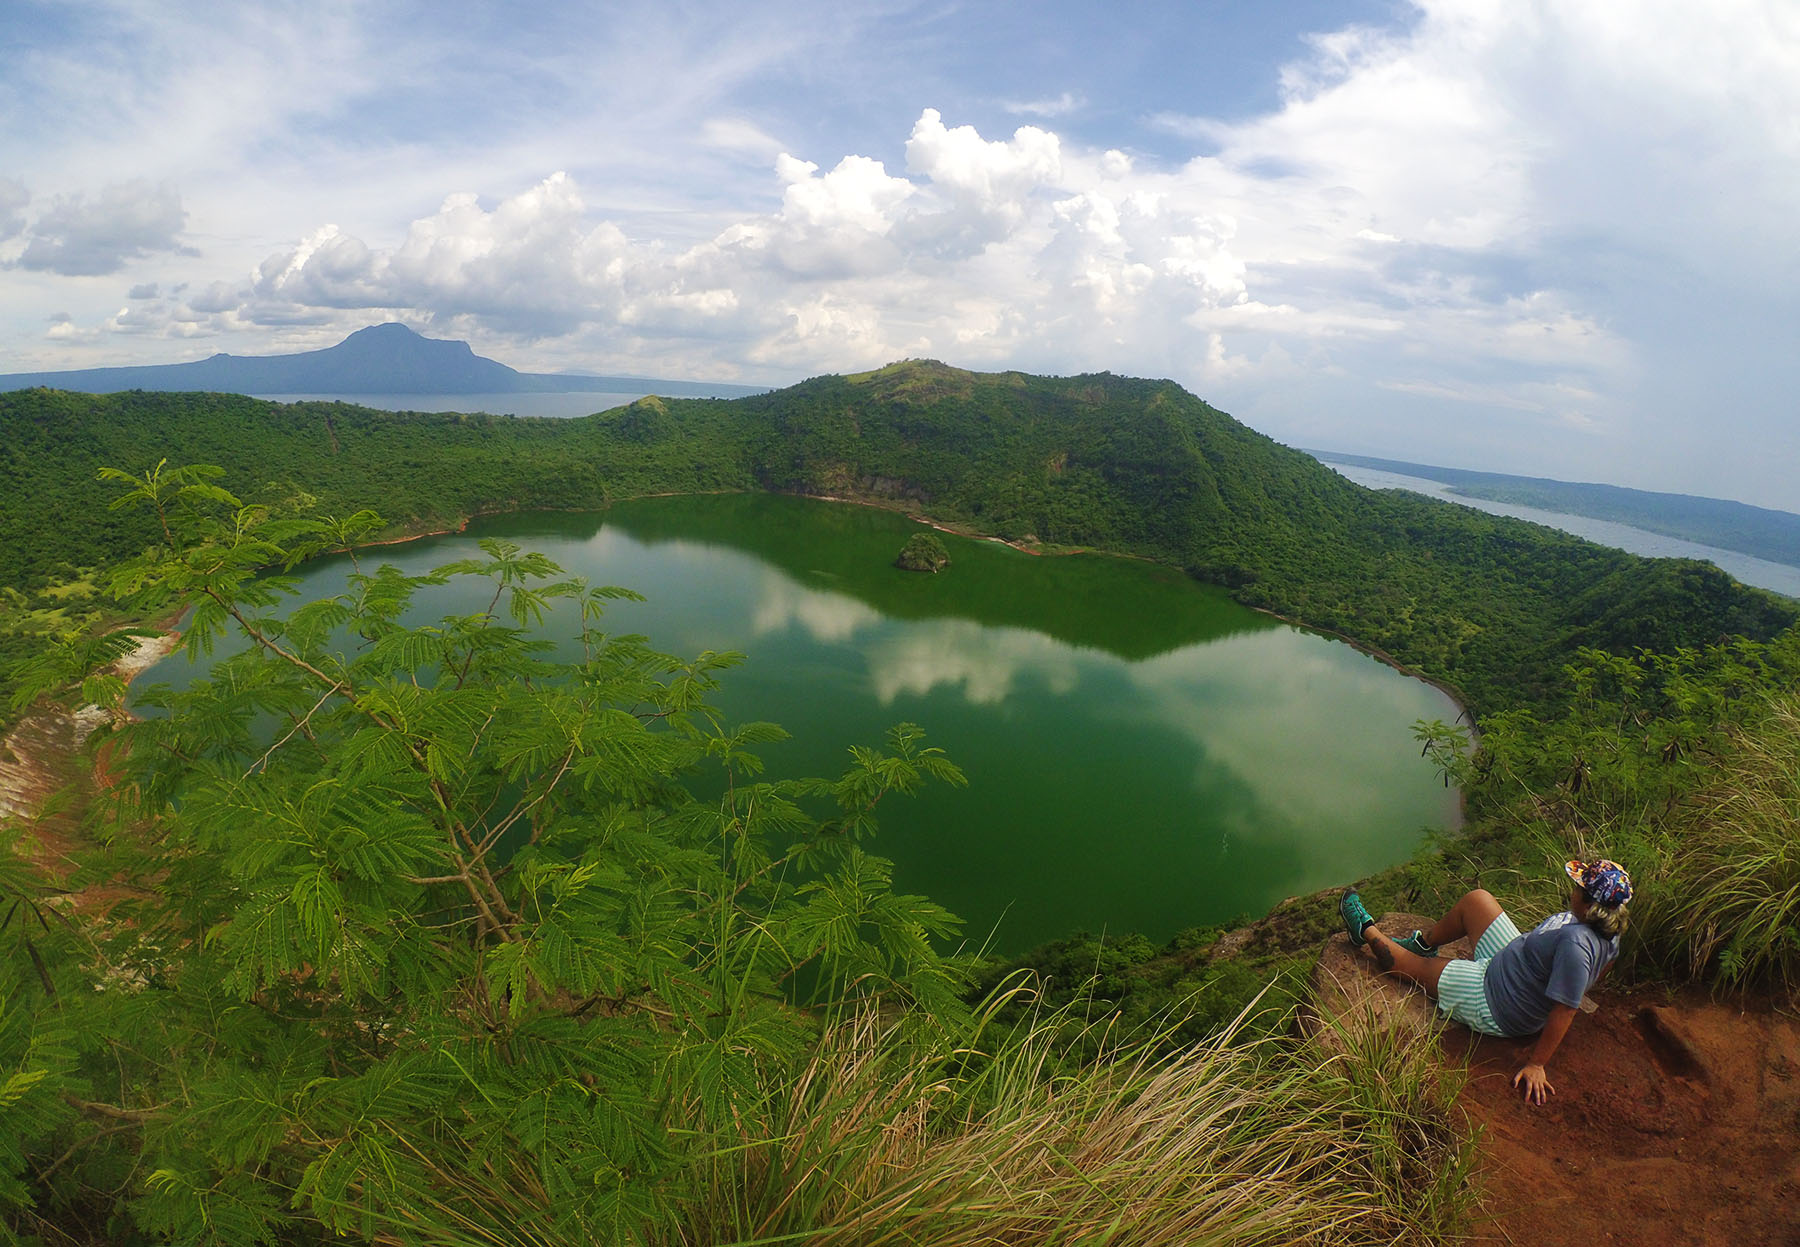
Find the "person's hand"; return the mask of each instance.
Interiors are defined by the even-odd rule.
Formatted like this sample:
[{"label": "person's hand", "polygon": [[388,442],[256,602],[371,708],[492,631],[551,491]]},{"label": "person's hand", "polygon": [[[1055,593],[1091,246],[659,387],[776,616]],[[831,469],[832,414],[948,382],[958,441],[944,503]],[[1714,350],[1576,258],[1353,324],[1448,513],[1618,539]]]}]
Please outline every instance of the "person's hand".
[{"label": "person's hand", "polygon": [[1544,1066],[1537,1064],[1527,1064],[1514,1075],[1513,1086],[1521,1090],[1527,1102],[1538,1105],[1543,1105],[1554,1092],[1554,1086],[1549,1082]]}]

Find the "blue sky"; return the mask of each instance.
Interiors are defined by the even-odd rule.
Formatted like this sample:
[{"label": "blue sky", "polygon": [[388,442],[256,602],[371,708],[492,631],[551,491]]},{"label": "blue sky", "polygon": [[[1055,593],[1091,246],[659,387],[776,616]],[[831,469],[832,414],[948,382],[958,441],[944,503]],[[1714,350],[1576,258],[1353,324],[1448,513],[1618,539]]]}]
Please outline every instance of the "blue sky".
[{"label": "blue sky", "polygon": [[0,372],[315,349],[371,321],[396,319],[525,369],[571,368],[776,384],[923,355],[974,368],[1165,375],[1288,444],[1728,497],[1800,511],[1800,7],[1786,0],[1614,5],[1536,0],[1237,4],[717,3],[471,5],[12,0],[0,51]]}]

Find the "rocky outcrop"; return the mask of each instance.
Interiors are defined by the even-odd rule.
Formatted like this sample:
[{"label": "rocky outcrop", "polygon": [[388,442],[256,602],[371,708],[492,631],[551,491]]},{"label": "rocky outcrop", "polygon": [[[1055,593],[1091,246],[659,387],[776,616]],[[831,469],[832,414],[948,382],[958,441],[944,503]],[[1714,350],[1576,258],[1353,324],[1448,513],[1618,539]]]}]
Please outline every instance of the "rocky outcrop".
[{"label": "rocky outcrop", "polygon": [[[1378,972],[1367,953],[1353,947],[1342,931],[1330,936],[1314,970],[1312,1004],[1301,1013],[1301,1028],[1324,1048],[1337,1048],[1339,1032],[1352,1028],[1402,1029],[1423,1039],[1438,1025],[1436,1007],[1422,989]],[[1431,926],[1433,919],[1402,912],[1390,912],[1377,918],[1382,931],[1398,936]],[[1468,940],[1460,940],[1439,950],[1441,956],[1469,957],[1471,951]]]}]

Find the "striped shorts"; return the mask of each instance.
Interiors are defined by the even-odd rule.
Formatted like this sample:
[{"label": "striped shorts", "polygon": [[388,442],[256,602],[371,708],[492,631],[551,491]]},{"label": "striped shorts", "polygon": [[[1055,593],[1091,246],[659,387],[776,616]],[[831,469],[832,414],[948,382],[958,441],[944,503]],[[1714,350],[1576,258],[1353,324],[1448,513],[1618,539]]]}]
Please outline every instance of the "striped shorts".
[{"label": "striped shorts", "polygon": [[1504,1036],[1493,1016],[1485,993],[1485,976],[1491,959],[1522,934],[1508,914],[1502,912],[1487,928],[1474,947],[1474,960],[1452,959],[1443,969],[1437,988],[1437,1007],[1449,1018],[1483,1034]]}]

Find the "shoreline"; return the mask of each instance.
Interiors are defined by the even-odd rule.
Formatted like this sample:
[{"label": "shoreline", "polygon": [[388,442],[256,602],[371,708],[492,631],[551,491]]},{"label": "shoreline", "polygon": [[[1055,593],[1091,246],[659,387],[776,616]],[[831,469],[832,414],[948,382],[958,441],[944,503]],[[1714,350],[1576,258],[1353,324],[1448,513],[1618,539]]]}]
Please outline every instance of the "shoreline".
[{"label": "shoreline", "polygon": [[[112,710],[91,706],[73,710],[42,702],[15,722],[0,739],[0,816],[33,817],[54,788],[57,765],[78,750],[103,716],[127,713],[122,705]],[[1139,561],[1182,570],[1147,556],[1082,547],[1047,549],[935,519],[903,501],[783,491],[718,490],[710,491],[671,491],[609,499],[601,507],[513,507],[471,512],[453,524],[423,525],[359,544],[354,550],[393,546],[435,537],[461,535],[478,520],[537,513],[604,514],[616,503],[648,498],[703,496],[764,492],[839,504],[863,506],[896,513],[936,531],[968,539],[996,543],[1032,557],[1055,557],[1086,553]],[[1479,727],[1459,688],[1411,667],[1379,648],[1333,629],[1314,626],[1262,607],[1246,607],[1281,623],[1342,641],[1406,677],[1431,685],[1447,697],[1459,711],[1454,722],[1467,723],[1472,747],[1480,747]],[[144,626],[158,635],[141,638],[133,650],[110,667],[127,684],[175,651],[180,643],[182,613]],[[59,737],[67,731],[69,743],[65,751],[43,737],[47,728]],[[1464,822],[1463,793],[1458,789],[1457,828]],[[322,553],[337,556],[353,552],[347,549]]]},{"label": "shoreline", "polygon": [[[1178,571],[1182,569],[1147,556],[1123,552],[1100,550],[1085,546],[1050,550],[949,524],[903,506],[889,506],[880,501],[834,495],[795,494],[789,495],[831,502],[865,506],[896,512],[937,531],[971,539],[997,543],[1033,557],[1058,557],[1077,554],[1088,554],[1144,562]],[[1456,723],[1466,723],[1471,736],[1471,746],[1479,747],[1479,727],[1462,691],[1448,681],[1432,676],[1406,664],[1380,648],[1336,630],[1309,624],[1263,607],[1246,606],[1246,608],[1294,627],[1342,641],[1358,651],[1376,659],[1402,675],[1426,683],[1444,694],[1457,709]],[[650,497],[684,496],[674,493],[643,496]]]},{"label": "shoreline", "polygon": [[1293,627],[1342,641],[1358,651],[1376,659],[1401,674],[1436,688],[1452,701],[1459,712],[1453,723],[1465,723],[1470,734],[1471,745],[1478,748],[1480,741],[1479,726],[1460,689],[1446,681],[1430,675],[1408,665],[1378,647],[1336,630],[1309,624],[1263,607],[1247,607],[1249,609]]},{"label": "shoreline", "polygon": [[[122,695],[116,708],[91,704],[70,708],[44,698],[24,712],[0,739],[0,817],[34,822],[42,816],[45,804],[69,779],[68,768],[93,732],[108,720],[129,715]],[[132,650],[106,668],[121,678],[127,688],[137,677],[177,650],[181,639],[180,614],[148,626],[156,634],[138,638]]]},{"label": "shoreline", "polygon": [[[937,520],[921,512],[902,505],[890,505],[882,501],[829,494],[788,493],[784,495],[840,504],[863,506],[899,514],[936,531],[969,539],[999,544],[1033,557],[1045,557],[1053,554],[1093,552],[1085,548],[1051,552],[1035,546],[989,534],[972,531]],[[682,496],[674,494],[657,494],[650,497]]]},{"label": "shoreline", "polygon": [[[996,543],[1031,557],[1059,557],[1077,554],[1090,554],[1149,563],[1179,571],[1183,570],[1144,555],[1082,547],[1046,549],[1040,544],[1011,540],[933,518],[903,501],[840,495],[782,491],[714,490],[706,491],[664,491],[613,499],[599,507],[540,507],[487,510],[469,514],[453,527],[433,528],[372,540],[357,548],[397,545],[424,538],[462,534],[477,520],[537,513],[581,514],[610,512],[612,504],[648,498],[708,497],[761,492],[840,504],[862,506],[898,514],[937,531],[973,540]],[[1453,722],[1467,725],[1472,748],[1479,748],[1480,734],[1477,720],[1459,687],[1404,663],[1381,648],[1337,630],[1309,624],[1264,607],[1245,606],[1249,609],[1285,624],[1341,641],[1403,675],[1430,685],[1448,697],[1458,712]]]},{"label": "shoreline", "polygon": [[140,638],[133,651],[117,660],[113,665],[114,671],[121,676],[128,687],[137,677],[173,653],[180,645],[182,634],[179,624],[186,611],[174,618],[155,625],[159,635]]}]

